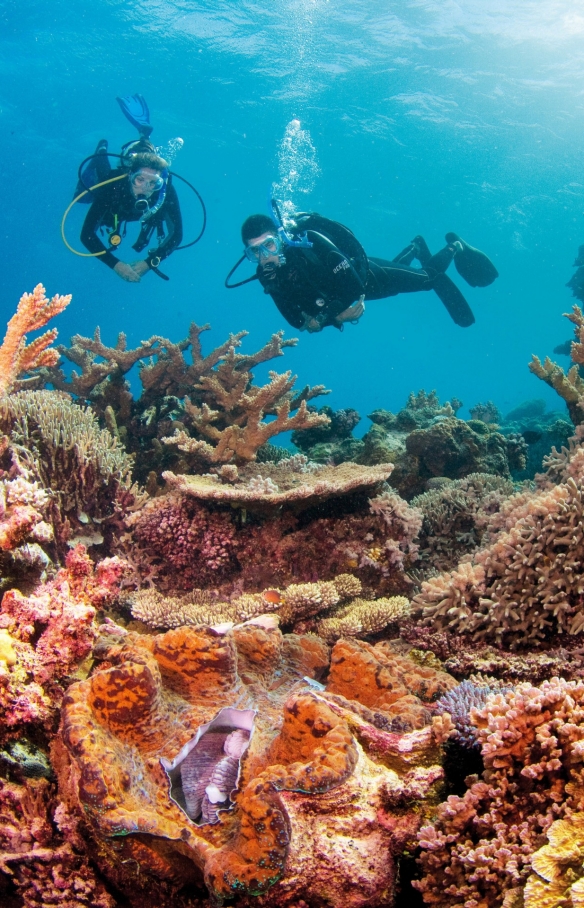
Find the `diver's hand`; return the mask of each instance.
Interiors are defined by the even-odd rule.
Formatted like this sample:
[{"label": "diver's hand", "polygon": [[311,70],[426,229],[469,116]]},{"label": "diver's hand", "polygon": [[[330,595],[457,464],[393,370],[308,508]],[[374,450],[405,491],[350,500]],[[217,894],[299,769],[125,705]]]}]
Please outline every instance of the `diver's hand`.
[{"label": "diver's hand", "polygon": [[143,260],[138,260],[138,261],[131,263],[131,267],[136,273],[140,278],[148,271],[150,270],[147,262]]},{"label": "diver's hand", "polygon": [[336,316],[335,321],[340,324],[348,321],[350,322],[358,320],[365,312],[364,295],[359,300],[343,311]]},{"label": "diver's hand", "polygon": [[306,330],[310,333],[314,333],[318,332],[322,330],[322,326],[318,320],[313,318],[307,318],[304,326]]},{"label": "diver's hand", "polygon": [[140,282],[141,276],[135,271],[133,267],[123,262],[117,262],[113,270],[116,274],[124,280],[130,282]]}]

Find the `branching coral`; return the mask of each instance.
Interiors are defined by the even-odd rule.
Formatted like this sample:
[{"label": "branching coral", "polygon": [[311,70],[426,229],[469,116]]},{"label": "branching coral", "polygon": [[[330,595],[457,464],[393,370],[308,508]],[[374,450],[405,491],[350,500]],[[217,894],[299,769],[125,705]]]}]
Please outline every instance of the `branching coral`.
[{"label": "branching coral", "polygon": [[131,485],[132,460],[108,430],[100,428],[92,412],[74,404],[69,398],[50,391],[22,391],[0,401],[0,429],[10,433],[13,442],[17,444],[20,457],[33,475],[40,479],[44,488],[51,491],[49,506],[50,521],[54,529],[59,552],[63,556],[68,541],[73,535],[87,534],[89,522],[95,520],[101,535],[108,530],[108,521],[121,524],[120,514],[138,495],[138,490]]},{"label": "branching coral", "polygon": [[10,319],[4,339],[0,349],[0,395],[6,395],[14,389],[18,381],[18,377],[44,366],[54,366],[59,358],[58,351],[51,346],[58,333],[56,329],[50,329],[31,343],[27,344],[26,334],[44,327],[51,319],[63,311],[71,301],[71,295],[65,296],[56,295],[50,300],[46,299],[45,290],[42,284],[38,284],[31,293],[26,293],[21,297],[15,315]]},{"label": "branching coral", "polygon": [[498,511],[503,501],[513,493],[513,484],[508,480],[491,474],[473,473],[463,479],[446,482],[412,500],[411,507],[419,510],[423,516],[421,531],[417,540],[419,547],[420,567],[443,571],[452,569],[463,556],[471,552],[479,545],[492,514]]},{"label": "branching coral", "polygon": [[[373,713],[341,695],[312,690],[307,681],[321,674],[328,664],[328,648],[315,637],[282,636],[278,630],[247,625],[222,634],[209,628],[181,628],[156,637],[128,634],[103,648],[104,668],[68,690],[63,710],[61,735],[51,752],[68,808],[81,813],[89,824],[100,869],[136,907],[147,908],[170,903],[186,883],[195,888],[204,882],[216,900],[249,894],[274,908],[315,903],[343,908],[391,903],[395,889],[395,866],[392,859],[417,830],[442,769],[435,762],[447,727],[439,722],[401,737],[372,724]],[[167,772],[199,729],[237,701],[238,708],[257,710],[232,809],[220,812],[217,824],[196,824],[170,795]]]},{"label": "branching coral", "polygon": [[[421,829],[419,836],[423,877],[418,886],[426,904],[451,908],[473,905],[491,908],[501,905],[521,904],[521,891],[532,869],[543,866],[543,856],[536,865],[534,856],[545,842],[545,835],[553,829],[554,821],[563,819],[584,807],[584,684],[555,678],[537,688],[526,683],[507,693],[492,695],[483,709],[470,713],[481,744],[485,768],[482,780],[473,781],[463,797],[452,796],[439,807],[435,824]],[[569,904],[543,900],[539,902],[525,901],[527,906]]]},{"label": "branching coral", "polygon": [[425,582],[415,604],[422,606],[425,617],[438,629],[448,628],[473,635],[476,640],[491,638],[516,645],[542,640],[554,632],[580,633],[584,628],[584,580],[581,569],[584,552],[583,520],[584,516],[584,458],[580,445],[568,453],[561,468],[554,459],[552,472],[566,478],[557,486],[541,477],[541,491],[522,493],[509,499],[494,516],[489,529],[492,539],[489,545],[452,571]]},{"label": "branching coral", "polygon": [[575,338],[571,345],[570,354],[573,364],[567,373],[547,356],[543,363],[535,354],[529,364],[530,371],[553,388],[566,403],[571,418],[575,425],[579,425],[584,420],[584,381],[581,377],[578,366],[584,363],[584,316],[579,306],[574,304],[572,312],[563,314],[573,323]]},{"label": "branching coral", "polygon": [[282,591],[274,589],[255,594],[247,593],[223,602],[217,594],[196,589],[179,596],[166,596],[153,589],[142,590],[128,595],[133,616],[154,628],[171,628],[187,625],[215,625],[244,622],[267,613],[276,613],[282,625],[304,631],[313,631],[330,643],[342,637],[355,637],[374,634],[397,622],[409,613],[410,605],[405,596],[367,600],[359,598],[362,584],[356,577],[344,573],[327,582],[292,584]]}]

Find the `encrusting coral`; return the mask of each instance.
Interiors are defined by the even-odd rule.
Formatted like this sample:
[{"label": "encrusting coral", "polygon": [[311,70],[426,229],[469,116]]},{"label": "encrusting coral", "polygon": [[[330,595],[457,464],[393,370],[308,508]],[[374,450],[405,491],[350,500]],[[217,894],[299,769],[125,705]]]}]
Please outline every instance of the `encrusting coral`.
[{"label": "encrusting coral", "polygon": [[116,903],[94,871],[87,857],[87,848],[80,832],[78,819],[69,814],[64,806],[55,796],[54,788],[44,779],[29,780],[23,786],[0,779],[0,872],[10,880],[24,908],[46,908],[59,905],[63,908],[115,908]]},{"label": "encrusting coral", "polygon": [[25,728],[35,727],[50,733],[69,677],[90,653],[97,632],[94,621],[96,610],[112,603],[117,596],[125,565],[119,558],[104,559],[95,568],[83,546],[78,546],[68,555],[65,567],[51,580],[39,585],[31,595],[25,596],[16,589],[9,590],[4,594],[0,608],[0,629],[3,635],[5,658],[0,659],[0,740],[18,735]]},{"label": "encrusting coral", "polygon": [[[373,723],[387,720],[341,694],[328,694],[313,682],[328,666],[328,648],[315,636],[282,635],[278,630],[250,624],[224,632],[206,627],[182,627],[157,636],[112,636],[107,626],[95,652],[105,661],[103,669],[68,689],[63,706],[61,736],[54,741],[52,755],[66,809],[84,816],[95,842],[95,859],[101,872],[137,907],[167,905],[185,884],[198,888],[204,883],[217,900],[248,894],[275,908],[306,903],[348,908],[392,904],[397,879],[394,860],[421,824],[443,770],[437,765],[440,744],[451,731],[446,719],[404,735],[387,732]],[[256,710],[253,729],[241,766],[239,784],[231,799],[235,806],[219,811],[218,823],[197,825],[181,807],[180,789],[171,799],[164,765],[171,764],[200,727],[236,702],[239,710]]]},{"label": "encrusting coral", "polygon": [[55,295],[50,301],[46,298],[44,286],[39,283],[32,293],[24,293],[20,300],[15,314],[8,323],[7,330],[0,351],[0,395],[6,395],[18,387],[19,377],[45,366],[55,366],[59,358],[59,352],[51,346],[57,335],[57,329],[52,328],[28,344],[26,336],[28,332],[37,330],[43,327],[54,317],[62,312],[71,301],[71,295],[65,296]]},{"label": "encrusting coral", "polygon": [[[485,769],[482,779],[468,778],[469,789],[462,797],[452,796],[439,807],[434,824],[420,829],[422,880],[414,885],[423,893],[425,904],[447,908],[511,906],[535,908],[569,905],[569,888],[581,874],[581,857],[576,876],[569,871],[580,847],[574,822],[572,851],[562,853],[558,847],[571,822],[584,809],[584,683],[555,678],[536,687],[526,682],[505,694],[493,694],[482,709],[470,712],[481,746]],[[572,894],[574,906],[582,885],[576,884]],[[545,847],[546,835],[550,835],[550,845]],[[558,898],[557,882],[562,898]]]}]

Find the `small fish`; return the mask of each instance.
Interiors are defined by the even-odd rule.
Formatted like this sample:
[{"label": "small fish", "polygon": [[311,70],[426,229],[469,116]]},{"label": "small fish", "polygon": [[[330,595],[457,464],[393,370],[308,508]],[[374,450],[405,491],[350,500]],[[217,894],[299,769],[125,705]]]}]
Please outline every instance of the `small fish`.
[{"label": "small fish", "polygon": [[281,604],[283,600],[281,595],[279,591],[275,589],[270,589],[262,591],[262,597],[267,603],[274,604]]}]

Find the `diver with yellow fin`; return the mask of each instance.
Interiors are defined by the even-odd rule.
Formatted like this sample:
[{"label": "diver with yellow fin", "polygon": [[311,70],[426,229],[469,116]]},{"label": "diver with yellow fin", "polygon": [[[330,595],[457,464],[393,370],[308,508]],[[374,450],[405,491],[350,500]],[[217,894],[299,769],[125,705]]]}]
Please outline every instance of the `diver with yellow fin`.
[{"label": "diver with yellow fin", "polygon": [[[108,152],[107,140],[100,140],[94,153],[80,164],[78,183],[74,198],[64,214],[61,227],[63,240],[69,249],[79,255],[98,258],[124,280],[137,283],[150,270],[166,281],[170,278],[158,269],[161,262],[177,250],[194,245],[202,237],[206,224],[206,213],[204,203],[196,189],[186,180],[170,170],[168,162],[157,153],[150,140],[152,129],[148,106],[143,96],[137,94],[116,99],[126,117],[138,130],[140,137],[123,145],[119,155]],[[180,179],[197,195],[203,211],[203,225],[196,239],[181,246],[183,236],[182,217],[178,196],[173,183],[173,177]],[[80,238],[88,253],[79,252],[71,247],[67,241],[64,230],[67,215],[76,202],[91,204],[81,231]],[[126,224],[140,221],[140,232],[132,247],[139,254],[149,245],[155,233],[157,244],[148,250],[146,257],[128,264],[120,260],[116,254],[126,235]],[[118,167],[111,168],[110,157],[119,159]]]}]

